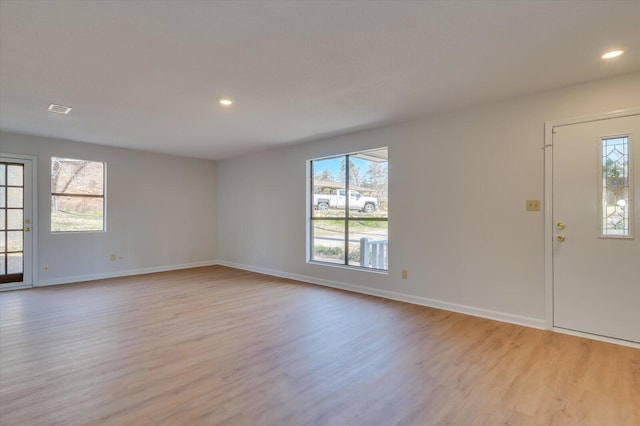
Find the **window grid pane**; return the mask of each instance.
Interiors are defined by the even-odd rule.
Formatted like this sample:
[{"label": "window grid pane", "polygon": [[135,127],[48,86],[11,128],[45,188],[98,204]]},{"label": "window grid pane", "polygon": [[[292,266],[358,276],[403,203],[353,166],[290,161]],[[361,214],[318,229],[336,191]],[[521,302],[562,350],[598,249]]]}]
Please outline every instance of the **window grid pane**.
[{"label": "window grid pane", "polygon": [[51,215],[51,228],[52,232],[71,232],[94,231],[103,231],[104,227],[104,199],[100,197],[66,196],[56,196],[52,196]]},{"label": "window grid pane", "polygon": [[345,227],[344,220],[325,220],[321,221],[315,221],[313,227],[313,259],[315,260],[333,263],[344,264],[345,258],[344,246],[345,244]]},{"label": "window grid pane", "polygon": [[104,193],[104,163],[91,161],[53,157],[51,167],[51,190],[52,194],[61,194],[84,195],[102,196]]},{"label": "window grid pane", "polygon": [[388,221],[351,220],[349,226],[349,265],[384,270],[388,269]]},{"label": "window grid pane", "polygon": [[313,200],[313,206],[312,213],[313,217],[324,217],[345,218],[345,202],[344,195],[346,188],[346,175],[345,156],[312,161],[313,174],[312,178]]}]

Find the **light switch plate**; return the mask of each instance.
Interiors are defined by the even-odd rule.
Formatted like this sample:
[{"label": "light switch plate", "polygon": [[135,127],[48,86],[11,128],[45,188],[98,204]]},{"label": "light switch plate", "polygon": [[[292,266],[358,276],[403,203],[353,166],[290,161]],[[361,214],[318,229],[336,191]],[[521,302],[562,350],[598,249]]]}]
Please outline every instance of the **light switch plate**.
[{"label": "light switch plate", "polygon": [[527,200],[526,203],[526,210],[529,211],[540,211],[540,200]]}]

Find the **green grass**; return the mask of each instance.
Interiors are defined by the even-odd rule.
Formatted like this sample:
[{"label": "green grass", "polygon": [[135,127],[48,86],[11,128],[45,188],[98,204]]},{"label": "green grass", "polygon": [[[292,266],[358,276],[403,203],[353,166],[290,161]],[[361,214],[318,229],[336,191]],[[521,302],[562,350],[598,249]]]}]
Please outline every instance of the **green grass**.
[{"label": "green grass", "polygon": [[[344,260],[344,251],[341,247],[337,247],[315,246],[314,249],[315,258],[335,259]],[[360,262],[360,249],[356,248],[349,251],[349,262]]]},{"label": "green grass", "polygon": [[[349,212],[349,216],[351,219],[356,218],[360,218],[364,219],[369,218],[386,218],[388,215],[388,211],[380,209],[372,213],[359,212],[356,210],[352,210]],[[313,217],[329,217],[336,218],[345,217],[345,209],[330,209],[324,212],[317,210],[313,210]]]},{"label": "green grass", "polygon": [[81,231],[102,231],[104,227],[103,215],[101,211],[96,211],[86,212],[82,214],[61,211],[52,212],[51,219],[51,232],[58,232]]}]

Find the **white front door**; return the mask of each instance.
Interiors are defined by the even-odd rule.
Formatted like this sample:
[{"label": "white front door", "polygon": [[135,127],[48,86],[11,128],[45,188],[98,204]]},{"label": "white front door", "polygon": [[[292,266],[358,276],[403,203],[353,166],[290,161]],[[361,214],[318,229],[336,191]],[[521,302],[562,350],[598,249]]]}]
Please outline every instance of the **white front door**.
[{"label": "white front door", "polygon": [[31,160],[4,156],[0,156],[0,290],[5,290],[32,286],[33,227],[32,216],[33,165]]},{"label": "white front door", "polygon": [[553,134],[553,255],[553,323],[554,327],[640,343],[640,183],[640,114],[553,127]]}]

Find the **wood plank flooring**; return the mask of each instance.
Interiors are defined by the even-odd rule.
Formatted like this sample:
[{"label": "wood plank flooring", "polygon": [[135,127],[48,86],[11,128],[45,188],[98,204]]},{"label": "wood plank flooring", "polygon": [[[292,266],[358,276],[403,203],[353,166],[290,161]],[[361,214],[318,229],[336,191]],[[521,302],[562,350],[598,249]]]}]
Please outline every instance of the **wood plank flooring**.
[{"label": "wood plank flooring", "polygon": [[218,266],[52,287],[0,293],[0,425],[421,425],[640,425],[640,350],[331,289]]}]

